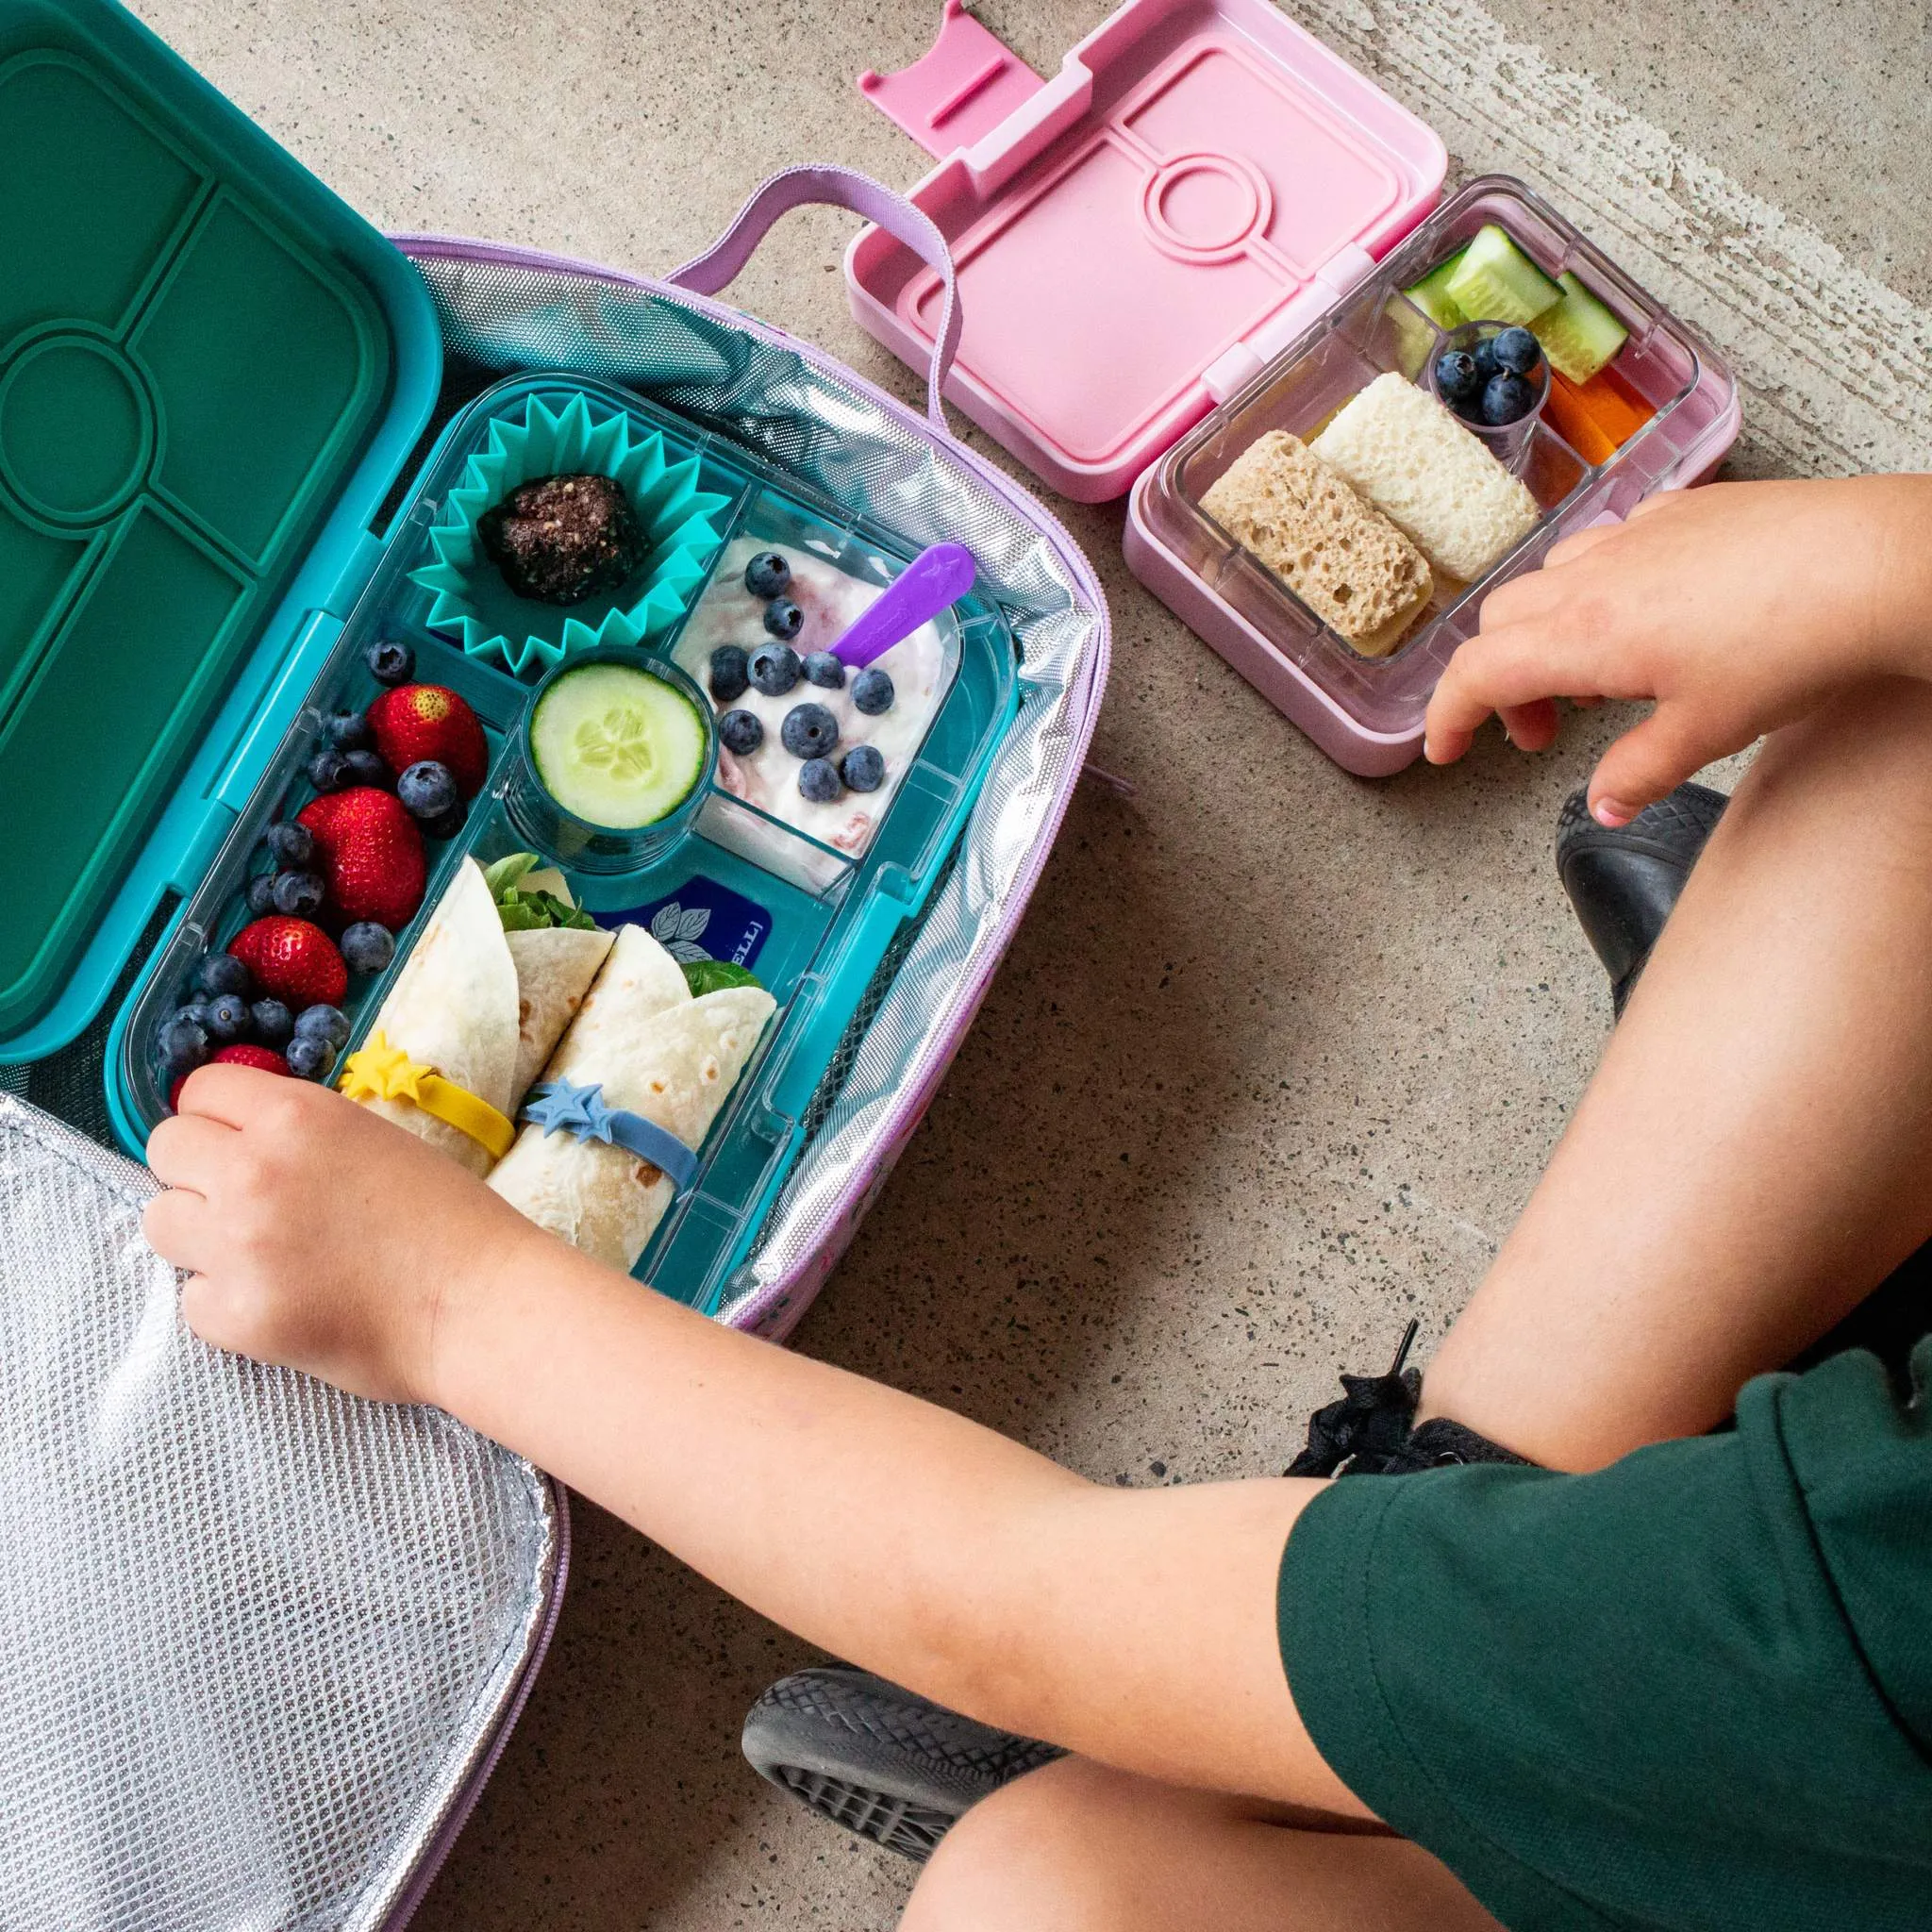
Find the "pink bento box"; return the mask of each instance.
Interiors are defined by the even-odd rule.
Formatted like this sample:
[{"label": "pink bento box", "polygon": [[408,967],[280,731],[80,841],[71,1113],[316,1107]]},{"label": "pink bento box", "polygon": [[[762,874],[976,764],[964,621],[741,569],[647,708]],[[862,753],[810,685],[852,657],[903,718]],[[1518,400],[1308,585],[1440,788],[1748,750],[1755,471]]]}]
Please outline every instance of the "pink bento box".
[{"label": "pink bento box", "polygon": [[[1623,515],[1646,494],[1700,480],[1720,463],[1740,426],[1736,380],[1714,348],[1644,292],[1530,188],[1502,176],[1475,180],[1439,207],[1447,156],[1435,133],[1264,0],[1128,0],[1041,81],[971,16],[947,0],[938,42],[908,70],[860,78],[862,92],[941,160],[909,192],[951,247],[964,325],[946,395],[1045,482],[1081,502],[1131,494],[1123,548],[1134,574],[1340,764],[1365,776],[1394,773],[1419,756],[1426,700],[1450,654],[1474,629],[1486,590],[1532,566],[1566,532]],[[1310,437],[1347,397],[1386,369],[1416,376],[1436,348],[1436,325],[1401,294],[1487,222],[1498,223],[1550,275],[1572,270],[1630,330],[1614,368],[1657,413],[1608,459],[1592,464],[1540,420],[1512,460],[1543,509],[1533,532],[1474,584],[1447,584],[1392,656],[1358,655],[1199,508],[1201,494],[1258,434],[1274,427]],[[916,369],[930,363],[945,294],[938,275],[889,233],[867,227],[845,257],[850,303],[859,323]]]}]

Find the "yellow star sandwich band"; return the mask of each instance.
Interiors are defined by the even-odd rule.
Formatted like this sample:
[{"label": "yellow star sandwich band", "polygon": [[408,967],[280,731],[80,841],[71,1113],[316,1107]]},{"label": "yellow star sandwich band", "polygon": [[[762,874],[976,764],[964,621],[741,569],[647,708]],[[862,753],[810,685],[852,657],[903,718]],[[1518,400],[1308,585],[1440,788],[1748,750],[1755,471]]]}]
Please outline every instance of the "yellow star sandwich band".
[{"label": "yellow star sandwich band", "polygon": [[339,1082],[340,1091],[352,1101],[404,1100],[467,1135],[499,1160],[508,1152],[517,1133],[513,1123],[486,1101],[438,1074],[428,1065],[412,1061],[402,1049],[392,1047],[379,1030],[348,1059]]}]

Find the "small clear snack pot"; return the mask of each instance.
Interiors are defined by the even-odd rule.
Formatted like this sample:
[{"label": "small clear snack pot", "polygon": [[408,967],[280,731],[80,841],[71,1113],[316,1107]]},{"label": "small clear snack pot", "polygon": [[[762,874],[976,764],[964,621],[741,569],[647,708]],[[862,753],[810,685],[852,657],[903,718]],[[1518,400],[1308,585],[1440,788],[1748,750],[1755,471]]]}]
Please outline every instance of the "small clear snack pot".
[{"label": "small clear snack pot", "polygon": [[[698,1174],[669,1211],[635,1271],[658,1288],[698,1307],[714,1306],[804,1139],[806,1119],[901,928],[937,883],[990,761],[1019,705],[1018,650],[1001,610],[977,589],[935,621],[939,668],[930,712],[908,744],[890,797],[859,850],[839,850],[730,792],[709,754],[692,795],[635,841],[635,863],[583,846],[582,828],[547,803],[527,754],[527,719],[544,677],[577,663],[634,658],[702,703],[702,685],[676,662],[681,632],[742,539],[856,578],[875,593],[910,562],[917,547],[812,495],[735,445],[612,386],[570,375],[518,376],[487,391],[452,423],[438,444],[376,571],[308,691],[307,699],[174,928],[118,1011],[108,1052],[108,1102],[124,1138],[137,1147],[170,1108],[158,1038],[205,955],[223,949],[249,920],[248,881],[272,867],[262,836],[318,794],[307,773],[331,714],[365,708],[382,691],[364,656],[374,641],[399,639],[415,653],[411,682],[445,686],[473,708],[488,741],[489,774],[454,837],[425,840],[428,867],[424,895],[383,972],[353,978],[343,1007],[353,1028],[334,1071],[359,1046],[457,869],[528,850],[563,874],[573,898],[603,926],[641,924],[682,963],[712,958],[749,969],[777,1002],[777,1012],[700,1150]],[[464,648],[478,633],[431,620],[449,585],[424,582],[440,559],[431,533],[448,528],[449,499],[499,425],[525,421],[533,401],[557,414],[580,401],[596,421],[619,419],[631,439],[661,438],[667,462],[694,463],[691,489],[716,503],[701,566],[678,590],[675,615],[654,618],[638,642],[616,646],[579,637],[556,657],[531,652],[520,675],[500,650]],[[531,623],[562,625],[568,611],[530,605]]]},{"label": "small clear snack pot", "polygon": [[[1477,629],[1484,593],[1537,563],[1563,534],[1625,514],[1653,491],[1696,482],[1723,458],[1739,427],[1736,382],[1721,358],[1700,336],[1646,295],[1546,203],[1521,183],[1499,175],[1471,182],[1315,325],[1143,474],[1133,491],[1124,543],[1134,574],[1344,767],[1367,776],[1398,771],[1418,755],[1427,697],[1455,649]],[[1439,580],[1434,597],[1392,652],[1377,658],[1358,654],[1203,508],[1201,499],[1240,455],[1270,429],[1310,441],[1349,399],[1387,372],[1422,383],[1451,335],[1405,294],[1488,225],[1498,225],[1545,274],[1573,273],[1629,333],[1609,368],[1655,413],[1619,447],[1594,463],[1574,448],[1541,405],[1495,454],[1527,486],[1541,512],[1533,529],[1474,581]]]}]

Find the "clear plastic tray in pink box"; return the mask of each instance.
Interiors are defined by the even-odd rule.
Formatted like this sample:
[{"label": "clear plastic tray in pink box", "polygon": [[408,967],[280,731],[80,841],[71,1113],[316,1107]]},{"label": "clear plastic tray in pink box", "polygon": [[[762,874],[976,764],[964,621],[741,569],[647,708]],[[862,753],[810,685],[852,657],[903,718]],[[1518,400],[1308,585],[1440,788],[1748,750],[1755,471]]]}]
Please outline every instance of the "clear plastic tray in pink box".
[{"label": "clear plastic tray in pink box", "polygon": [[[1625,514],[1653,491],[1692,483],[1717,464],[1739,432],[1735,380],[1707,345],[1629,282],[1570,225],[1518,182],[1490,176],[1471,183],[1324,319],[1141,476],[1133,491],[1124,541],[1134,573],[1341,765],[1367,776],[1390,774],[1418,757],[1427,699],[1454,650],[1476,630],[1486,591],[1535,565],[1562,534]],[[1473,584],[1439,578],[1435,597],[1389,657],[1360,656],[1201,508],[1202,496],[1236,458],[1265,431],[1283,428],[1307,441],[1353,395],[1388,370],[1418,380],[1444,344],[1446,335],[1402,293],[1492,222],[1548,272],[1571,271],[1614,311],[1630,336],[1611,365],[1617,380],[1654,413],[1618,447],[1592,461],[1555,427],[1547,407],[1528,424],[1507,459],[1542,511],[1535,528]]]},{"label": "clear plastic tray in pink box", "polygon": [[[1369,776],[1396,771],[1419,755],[1426,699],[1450,654],[1475,627],[1484,591],[1537,562],[1557,536],[1711,472],[1739,432],[1737,386],[1720,358],[1527,187],[1498,176],[1476,181],[1437,208],[1447,159],[1437,135],[1263,0],[1128,0],[1042,80],[951,0],[936,45],[906,71],[862,76],[861,90],[942,161],[909,192],[952,249],[964,324],[946,394],[1049,484],[1084,502],[1132,492],[1124,548],[1135,575],[1341,764]],[[1572,272],[1629,330],[1611,376],[1648,419],[1613,448],[1566,440],[1551,406],[1503,454],[1542,511],[1534,529],[1474,583],[1446,581],[1390,656],[1360,656],[1200,508],[1201,495],[1257,436],[1277,427],[1309,439],[1352,394],[1387,370],[1424,382],[1442,333],[1404,293],[1491,221],[1549,275]],[[845,258],[853,309],[860,323],[918,370],[933,356],[945,292],[937,275],[889,234],[868,227]]]}]

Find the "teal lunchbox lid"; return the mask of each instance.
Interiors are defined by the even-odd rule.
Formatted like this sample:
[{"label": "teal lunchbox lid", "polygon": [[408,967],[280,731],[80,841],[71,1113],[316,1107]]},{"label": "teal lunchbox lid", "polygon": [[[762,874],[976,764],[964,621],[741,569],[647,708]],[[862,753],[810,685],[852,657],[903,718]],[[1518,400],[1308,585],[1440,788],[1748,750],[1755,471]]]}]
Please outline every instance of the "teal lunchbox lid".
[{"label": "teal lunchbox lid", "polygon": [[190,889],[296,712],[381,544],[372,524],[432,412],[441,370],[439,332],[426,289],[403,256],[112,0],[0,0],[0,821],[15,863],[0,932],[0,1060],[31,1059],[67,1043],[97,1013],[165,899]]}]

